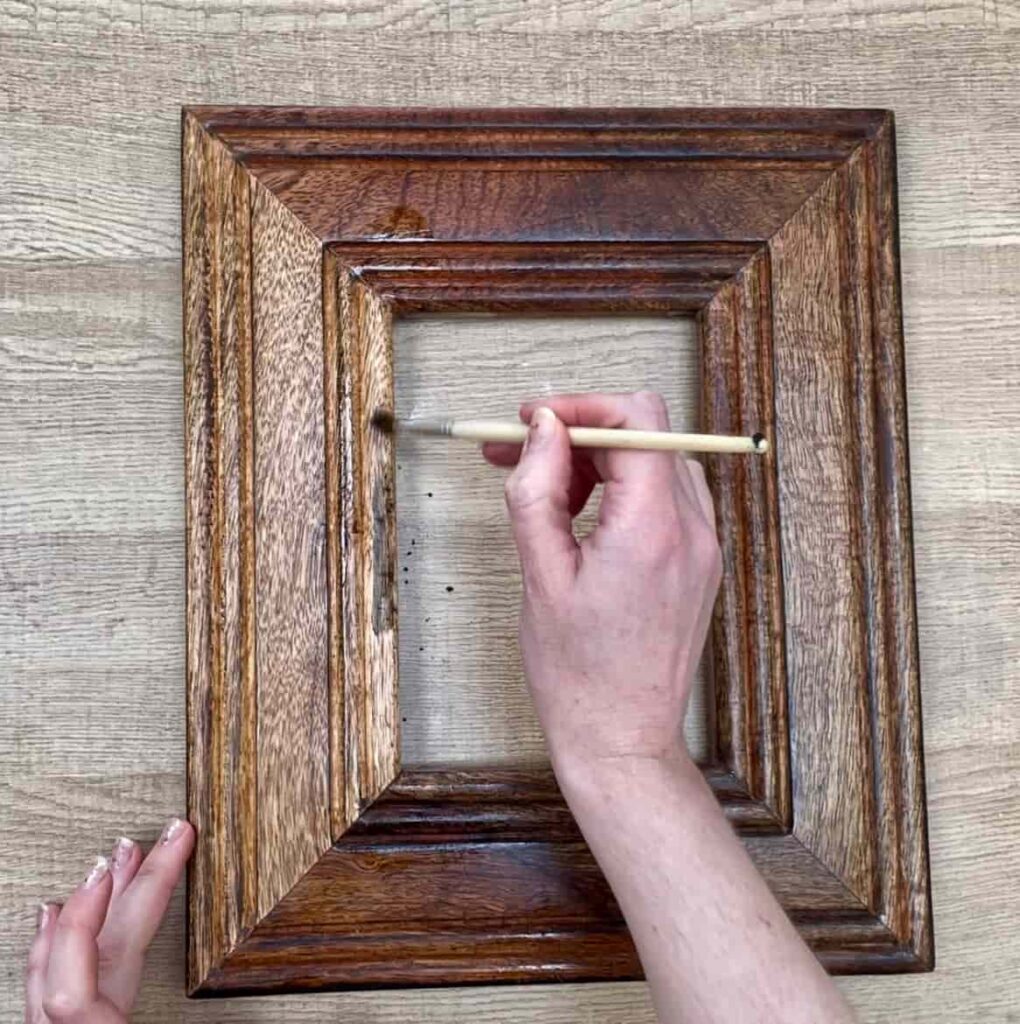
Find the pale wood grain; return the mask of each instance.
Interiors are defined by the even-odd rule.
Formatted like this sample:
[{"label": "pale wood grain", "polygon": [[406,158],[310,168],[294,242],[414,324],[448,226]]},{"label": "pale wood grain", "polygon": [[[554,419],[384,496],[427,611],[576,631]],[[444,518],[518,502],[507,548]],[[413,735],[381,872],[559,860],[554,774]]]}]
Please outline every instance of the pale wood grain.
[{"label": "pale wood grain", "polygon": [[252,318],[254,325],[254,396],[256,424],[254,479],[256,546],[258,725],[258,914],[266,914],[330,844],[328,764],[329,740],[326,650],[327,625],[323,447],[324,416],[322,346],[321,254],[317,240],[265,190],[252,185]]},{"label": "pale wood grain", "polygon": [[910,28],[971,27],[1008,28],[1020,23],[1015,6],[1006,0],[861,0],[850,3],[832,0],[687,0],[681,3],[658,0],[564,0],[538,5],[522,0],[390,0],[327,0],[318,4],[309,0],[241,0],[235,3],[203,3],[198,0],[105,0],[91,4],[81,0],[9,0],[0,14],[0,31],[23,34],[36,32],[69,33],[69,27],[142,33],[170,28],[203,34],[354,30],[445,31],[454,30],[522,32],[625,31],[652,32],[694,28],[709,32],[759,28],[807,31],[842,29],[873,31]]},{"label": "pale wood grain", "polygon": [[[516,634],[520,587],[517,558],[507,525],[503,493],[504,473],[485,464],[476,446],[399,433],[397,448],[397,506],[400,615],[400,696],[404,764],[544,762],[544,745],[522,674]],[[396,412],[399,417],[484,416],[516,418],[520,403],[530,397],[577,390],[658,390],[666,397],[674,429],[697,429],[699,401],[699,362],[692,321],[685,318],[522,318],[462,316],[403,318],[395,323]],[[699,674],[684,735],[698,758],[706,751],[706,698],[704,673]],[[576,524],[579,536],[590,531],[596,520],[597,494]]]},{"label": "pale wood grain", "polygon": [[[776,440],[779,457],[786,468],[779,481],[783,553],[797,551],[799,558],[784,557],[783,576],[787,630],[803,642],[788,647],[787,660],[791,731],[796,737],[797,755],[791,762],[796,828],[820,858],[867,904],[874,867],[868,824],[874,810],[866,781],[870,744],[865,708],[854,700],[858,679],[868,671],[862,641],[865,620],[861,552],[854,520],[856,446],[847,443],[856,433],[847,374],[857,340],[844,322],[838,232],[832,228],[840,207],[839,181],[847,172],[841,168],[776,236],[773,247],[777,421],[783,426]],[[827,706],[831,698],[856,711],[856,715],[830,716],[808,710]],[[824,488],[807,484],[803,466],[823,466]],[[818,612],[837,603],[848,612],[835,621],[822,622]],[[825,510],[817,520],[798,511],[806,508]],[[827,648],[810,640],[824,628]],[[832,779],[832,785],[813,785],[810,779]],[[807,325],[791,332],[788,324]]]},{"label": "pale wood grain", "polygon": [[[161,818],[184,809],[183,476],[179,273],[178,108],[183,102],[422,103],[810,103],[890,106],[896,110],[921,665],[938,965],[934,975],[843,980],[864,1022],[1004,1022],[1014,1010],[1020,912],[1013,860],[1020,829],[1020,688],[1020,576],[1020,452],[1014,440],[1020,427],[1020,211],[1014,186],[1020,169],[1020,44],[1015,3],[974,3],[728,4],[700,32],[628,34],[651,26],[667,7],[581,3],[553,31],[548,4],[533,10],[543,32],[512,37],[519,10],[502,2],[473,5],[507,34],[447,34],[440,21],[420,21],[432,34],[414,35],[400,5],[379,5],[361,27],[379,28],[393,9],[393,33],[352,33],[323,5],[81,4],[5,3],[0,40],[4,191],[0,196],[0,574],[0,823],[5,870],[0,885],[0,1019],[20,1019],[20,971],[36,898],[66,893],[93,855],[123,831],[152,840]],[[606,985],[357,994],[201,1003],[185,1001],[183,903],[180,893],[152,954],[138,1021],[364,1021],[368,1024],[468,1022],[649,1024],[654,1018],[643,985]]]},{"label": "pale wood grain", "polygon": [[[3,132],[10,151],[4,181],[9,195],[20,197],[0,219],[0,252],[30,260],[178,256],[178,197],[164,185],[178,165],[177,126],[180,104],[199,102],[366,104],[651,104],[700,103],[889,106],[899,118],[902,241],[909,245],[942,246],[966,236],[970,244],[993,245],[1020,241],[1020,208],[1011,185],[1020,138],[1020,93],[1012,34],[968,29],[813,34],[746,32],[649,37],[640,34],[514,37],[493,42],[483,34],[403,36],[399,46],[405,77],[377,75],[391,53],[385,38],[315,32],[271,38],[260,46],[257,36],[211,36],[196,42],[186,30],[107,36],[100,47],[73,33],[58,42],[39,37],[27,48],[14,37],[0,37],[8,100]],[[143,69],[126,89],[120,85],[125,67]],[[754,67],[755,75],[722,75],[720,68]],[[57,61],[75,81],[46,73]],[[429,67],[428,76],[409,75],[413,67]],[[75,166],[71,179],[60,168]]]}]

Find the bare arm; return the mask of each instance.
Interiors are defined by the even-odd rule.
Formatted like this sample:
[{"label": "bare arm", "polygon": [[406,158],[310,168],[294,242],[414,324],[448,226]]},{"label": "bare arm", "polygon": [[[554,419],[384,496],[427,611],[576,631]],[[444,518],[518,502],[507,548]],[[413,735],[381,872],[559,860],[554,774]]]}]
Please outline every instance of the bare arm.
[{"label": "bare arm", "polygon": [[[854,1019],[840,994],[795,931],[733,833],[682,742],[682,727],[694,672],[703,646],[721,570],[711,500],[700,466],[666,453],[571,451],[563,423],[656,430],[669,428],[664,407],[657,395],[563,396],[523,407],[522,415],[532,426],[523,453],[506,446],[487,446],[490,461],[518,465],[507,481],[507,498],[525,582],[520,637],[525,669],[561,788],[628,921],[662,1022],[842,1022]],[[605,485],[597,528],[581,542],[574,540],[570,523],[600,479]]]}]

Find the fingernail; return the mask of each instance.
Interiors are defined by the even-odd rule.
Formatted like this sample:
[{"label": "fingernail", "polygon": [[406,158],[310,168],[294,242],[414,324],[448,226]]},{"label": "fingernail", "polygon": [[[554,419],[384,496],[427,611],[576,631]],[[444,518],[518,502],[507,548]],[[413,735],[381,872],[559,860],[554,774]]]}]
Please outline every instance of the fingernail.
[{"label": "fingernail", "polygon": [[183,827],[183,822],[181,818],[176,817],[168,821],[164,828],[159,841],[161,845],[166,845],[172,843],[179,835]]},{"label": "fingernail", "polygon": [[135,843],[130,839],[126,837],[120,837],[115,843],[112,854],[112,866],[114,870],[120,869],[129,863],[135,848]]},{"label": "fingernail", "polygon": [[45,902],[41,902],[38,907],[37,916],[37,931],[43,930],[49,922],[52,913],[54,909],[53,905]]},{"label": "fingernail", "polygon": [[542,444],[549,440],[553,433],[556,417],[552,410],[547,407],[539,406],[533,413],[530,426],[528,441],[538,444]]},{"label": "fingernail", "polygon": [[109,871],[109,862],[106,857],[98,856],[94,866],[87,876],[84,884],[85,888],[91,888],[99,884]]}]

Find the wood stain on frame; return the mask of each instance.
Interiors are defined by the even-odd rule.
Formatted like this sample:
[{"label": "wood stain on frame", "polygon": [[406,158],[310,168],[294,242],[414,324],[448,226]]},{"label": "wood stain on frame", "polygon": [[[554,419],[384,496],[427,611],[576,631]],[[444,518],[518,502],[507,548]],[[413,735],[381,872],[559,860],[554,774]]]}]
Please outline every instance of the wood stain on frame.
[{"label": "wood stain on frame", "polygon": [[392,443],[365,429],[373,407],[391,405],[393,319],[413,313],[692,314],[701,343],[703,429],[769,435],[775,447],[764,459],[707,459],[725,566],[712,632],[716,728],[703,772],[769,883],[821,961],[832,971],[928,970],[933,962],[921,741],[891,114],[865,110],[356,110],[304,108],[192,108],[184,112],[182,153],[187,461],[188,800],[200,839],[189,877],[189,991],[200,996],[335,987],[634,978],[641,972],[623,920],[546,769],[400,769],[396,666]]}]

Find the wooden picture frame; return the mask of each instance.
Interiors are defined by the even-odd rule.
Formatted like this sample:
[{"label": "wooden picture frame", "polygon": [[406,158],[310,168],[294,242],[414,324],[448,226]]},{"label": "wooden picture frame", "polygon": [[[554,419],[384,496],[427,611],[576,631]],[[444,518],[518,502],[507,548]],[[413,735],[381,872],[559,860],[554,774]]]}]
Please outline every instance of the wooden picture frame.
[{"label": "wooden picture frame", "polygon": [[768,434],[773,450],[765,459],[708,458],[725,565],[713,631],[715,729],[705,775],[764,875],[824,965],[836,972],[927,970],[933,966],[921,737],[891,113],[865,110],[373,110],[197,107],[183,113],[184,318],[187,452],[188,811],[199,838],[189,877],[189,992],[216,995],[343,987],[638,978],[641,969],[618,909],[547,770],[421,769],[399,765],[393,442],[367,425],[374,409],[392,407],[392,321],[407,312],[690,313],[699,325],[705,431]]}]

